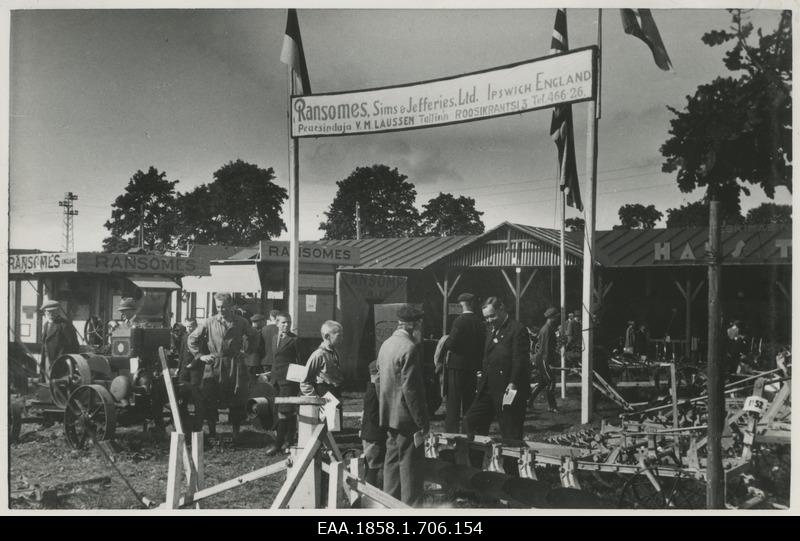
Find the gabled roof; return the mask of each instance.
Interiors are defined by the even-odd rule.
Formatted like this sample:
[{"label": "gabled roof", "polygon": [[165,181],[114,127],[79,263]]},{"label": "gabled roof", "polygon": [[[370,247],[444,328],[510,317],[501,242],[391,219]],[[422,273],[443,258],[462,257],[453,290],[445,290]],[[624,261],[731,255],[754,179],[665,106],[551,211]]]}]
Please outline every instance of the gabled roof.
[{"label": "gabled roof", "polygon": [[200,244],[195,244],[192,248],[190,255],[190,257],[205,259],[211,261],[227,259],[232,256],[241,251],[243,248],[239,246],[227,246]]}]

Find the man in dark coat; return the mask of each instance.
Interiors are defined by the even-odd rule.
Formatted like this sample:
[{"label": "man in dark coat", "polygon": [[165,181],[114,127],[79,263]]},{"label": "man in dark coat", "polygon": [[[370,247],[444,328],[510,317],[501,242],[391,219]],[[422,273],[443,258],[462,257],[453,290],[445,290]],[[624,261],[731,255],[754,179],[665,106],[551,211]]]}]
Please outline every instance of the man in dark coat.
[{"label": "man in dark coat", "polygon": [[380,348],[377,361],[379,384],[379,423],[387,431],[386,452],[384,463],[383,487],[384,491],[410,505],[417,504],[423,493],[424,450],[423,437],[429,428],[428,407],[426,398],[423,361],[420,343],[422,312],[409,305],[402,305],[398,311],[398,327]]},{"label": "man in dark coat", "polygon": [[550,366],[554,365],[559,362],[560,352],[559,342],[556,332],[559,326],[560,311],[550,306],[544,313],[546,321],[539,331],[537,347],[534,356],[534,361],[537,371],[536,386],[530,398],[530,403],[533,404],[538,394],[544,391],[546,395],[550,412],[558,413],[555,395],[555,383]]},{"label": "man in dark coat", "polygon": [[484,303],[482,312],[487,325],[485,347],[482,372],[477,383],[476,398],[464,418],[465,429],[468,435],[487,435],[491,423],[496,417],[499,421],[501,433],[504,440],[522,440],[525,411],[529,392],[529,339],[527,329],[520,323],[511,319],[503,302],[496,297],[489,297]]},{"label": "man in dark coat", "polygon": [[368,367],[370,378],[367,383],[363,400],[363,406],[360,435],[365,459],[365,482],[382,489],[378,482],[378,473],[383,467],[386,450],[386,444],[387,436],[386,429],[380,426],[378,392],[380,387],[377,361],[372,361]]},{"label": "man in dark coat", "polygon": [[[283,397],[298,396],[300,391],[299,382],[291,381],[287,379],[289,364],[302,364],[299,358],[297,346],[297,336],[291,332],[291,317],[285,313],[280,313],[277,317],[277,332],[272,340],[272,352],[273,362],[270,379],[277,392],[276,396]],[[268,457],[274,455],[286,446],[290,445],[296,434],[297,423],[296,418],[297,406],[281,404],[277,406],[278,412],[278,422],[275,441],[267,450]]]},{"label": "man in dark coat", "polygon": [[40,362],[40,379],[45,382],[49,377],[49,371],[52,363],[62,355],[75,353],[79,353],[79,344],[76,330],[70,321],[62,317],[60,304],[54,300],[46,300],[40,308],[44,312],[46,319],[43,329],[43,338]]},{"label": "man in dark coat", "polygon": [[460,421],[474,400],[477,378],[477,374],[481,367],[485,342],[485,326],[481,318],[473,313],[474,295],[467,293],[463,293],[458,298],[462,312],[453,323],[451,331],[444,344],[444,348],[450,352],[446,365],[447,391],[445,430],[452,433],[460,432]]}]

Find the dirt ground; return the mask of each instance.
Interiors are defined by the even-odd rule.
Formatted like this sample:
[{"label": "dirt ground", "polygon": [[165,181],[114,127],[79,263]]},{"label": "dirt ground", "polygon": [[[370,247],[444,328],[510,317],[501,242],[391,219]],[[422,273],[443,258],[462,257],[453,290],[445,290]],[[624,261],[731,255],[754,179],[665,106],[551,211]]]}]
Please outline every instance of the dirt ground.
[{"label": "dirt ground", "polygon": [[[55,487],[63,483],[88,480],[103,476],[111,478],[107,484],[88,484],[72,490],[71,494],[47,498],[43,501],[23,497],[10,499],[11,509],[136,509],[140,507],[134,496],[96,448],[90,445],[86,450],[74,450],[69,447],[63,434],[63,426],[58,423],[48,428],[33,424],[24,425],[19,442],[9,448],[9,488],[12,493],[38,486],[42,488]],[[168,439],[160,440],[136,427],[117,427],[113,450],[117,467],[139,494],[159,503],[165,500],[169,447]],[[223,442],[205,446],[205,487],[230,479],[284,459],[284,456],[267,457],[263,449],[272,441],[272,436],[257,426],[243,426],[239,443],[232,445],[230,430],[223,413],[219,429]],[[564,401],[559,398],[560,413],[548,413],[543,396],[527,414],[525,424],[526,439],[536,441],[572,429],[586,428],[580,426],[580,396],[573,390]],[[203,509],[261,509],[269,507],[285,478],[284,472],[246,484],[205,500]],[[768,489],[768,500],[761,508],[774,509],[772,503],[788,506],[789,480],[787,458],[771,456],[772,461],[762,461],[760,477],[762,488]],[[361,445],[358,435],[363,396],[359,393],[345,393],[343,430],[335,435],[343,453],[360,453]],[[613,475],[581,474],[579,480],[584,489],[598,496],[611,508],[618,508],[623,479]],[[503,507],[498,501],[482,501],[479,497],[432,491],[425,498],[424,506],[430,508],[453,507]],[[599,427],[601,418],[614,420],[619,411],[616,405],[601,399],[596,405],[595,421],[590,426]],[[559,479],[556,467],[537,471],[539,478],[558,486]],[[436,415],[431,427],[433,432],[444,431],[444,416]],[[697,497],[702,502],[704,487],[699,485]],[[498,427],[493,423],[492,434],[497,434]]]}]

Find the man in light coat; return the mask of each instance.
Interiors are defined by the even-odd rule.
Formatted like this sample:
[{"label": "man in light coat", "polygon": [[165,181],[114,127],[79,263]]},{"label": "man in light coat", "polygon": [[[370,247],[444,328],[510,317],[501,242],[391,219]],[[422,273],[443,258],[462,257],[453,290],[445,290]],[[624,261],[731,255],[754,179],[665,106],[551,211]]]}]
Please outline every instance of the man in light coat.
[{"label": "man in light coat", "polygon": [[379,425],[387,430],[386,453],[384,463],[384,491],[410,505],[418,503],[423,493],[424,436],[429,430],[428,408],[426,399],[420,339],[422,312],[408,305],[403,305],[398,311],[398,328],[381,346],[377,360],[379,375]]}]

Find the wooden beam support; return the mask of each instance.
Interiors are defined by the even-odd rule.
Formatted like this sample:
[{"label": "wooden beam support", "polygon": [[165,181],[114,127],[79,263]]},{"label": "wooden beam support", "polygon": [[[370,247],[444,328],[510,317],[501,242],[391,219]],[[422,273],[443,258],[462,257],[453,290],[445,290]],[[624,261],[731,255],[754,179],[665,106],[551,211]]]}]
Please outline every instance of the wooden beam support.
[{"label": "wooden beam support", "polygon": [[786,288],[780,281],[776,281],[775,284],[784,296],[786,300],[791,300],[791,296]]},{"label": "wooden beam support", "polygon": [[218,484],[208,488],[197,491],[191,498],[181,498],[178,506],[184,506],[210,497],[226,491],[232,489],[242,486],[248,482],[263,478],[288,469],[287,461],[281,461]]},{"label": "wooden beam support", "polygon": [[524,296],[525,293],[532,282],[538,271],[538,269],[533,268],[531,274],[523,288],[520,294],[520,297]]},{"label": "wooden beam support", "polygon": [[296,462],[288,473],[287,478],[280,490],[273,503],[270,509],[282,509],[286,507],[290,499],[300,482],[308,467],[314,460],[317,452],[321,446],[321,437],[327,426],[323,423],[316,425],[314,430],[302,451],[297,458]]},{"label": "wooden beam support", "polygon": [[513,284],[512,283],[505,270],[501,268],[500,271],[503,276],[513,295],[516,297],[516,292]]},{"label": "wooden beam support", "polygon": [[178,509],[180,500],[182,475],[182,471],[180,462],[181,448],[185,447],[183,434],[176,432],[172,432],[170,436],[170,452],[168,462],[168,468],[167,489],[165,507],[168,509]]}]

